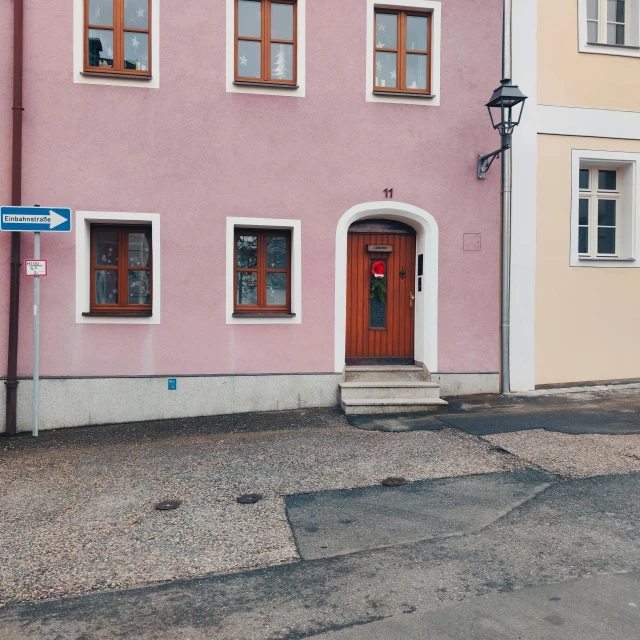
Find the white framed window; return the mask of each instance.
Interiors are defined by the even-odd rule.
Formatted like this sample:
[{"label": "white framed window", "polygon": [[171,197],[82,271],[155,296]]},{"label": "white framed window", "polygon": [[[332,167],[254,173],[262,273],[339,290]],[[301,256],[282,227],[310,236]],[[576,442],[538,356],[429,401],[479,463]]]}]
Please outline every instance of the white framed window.
[{"label": "white framed window", "polygon": [[[288,0],[280,4],[275,0],[226,0],[226,92],[299,97],[305,97],[306,77],[306,0]],[[283,27],[284,15],[290,16],[291,12],[285,10],[292,6],[295,19],[293,30],[288,24],[283,34],[277,31]],[[257,71],[261,64],[256,62],[260,57],[260,41],[264,45],[262,57],[262,72]],[[290,48],[295,59],[287,62]],[[270,55],[272,59],[269,68],[265,66]],[[277,47],[272,55],[270,47]]]},{"label": "white framed window", "polygon": [[579,0],[579,52],[640,57],[640,0]]},{"label": "white framed window", "polygon": [[572,157],[571,266],[636,267],[640,265],[636,260],[636,253],[640,244],[640,226],[638,218],[640,211],[637,190],[640,154],[573,150]]},{"label": "white framed window", "polygon": [[372,102],[411,104],[434,106],[440,106],[441,13],[441,2],[434,0],[367,0],[367,26],[366,57],[367,61],[366,100]]},{"label": "white framed window", "polygon": [[[87,23],[85,19],[85,12],[89,7],[92,11],[92,22],[96,22],[96,12],[100,11],[101,20],[100,24],[107,23],[104,19],[109,14],[107,10],[110,5],[109,0],[92,0],[88,3],[84,0],[73,0],[73,75],[74,83],[134,87],[152,89],[157,89],[160,85],[160,8],[161,0],[150,0],[151,19],[150,24],[143,23],[152,36],[150,50],[148,57],[152,62],[151,73],[147,76],[120,74],[116,72],[108,74],[100,73],[100,69],[93,70],[85,68],[85,39],[87,31]],[[97,33],[106,35],[105,52],[110,45],[109,38],[113,38],[109,30],[91,29]],[[141,45],[148,41],[140,34],[133,45],[135,52],[142,51]],[[128,43],[124,48],[124,55],[127,55]],[[118,49],[113,45],[111,53],[113,58],[113,49]],[[145,66],[141,62],[140,67]]]},{"label": "white framed window", "polygon": [[[302,297],[301,220],[267,218],[227,217],[226,236],[227,271],[226,288],[226,324],[302,324]],[[279,258],[275,257],[278,249],[283,249]],[[270,258],[272,263],[261,264]]]},{"label": "white framed window", "polygon": [[[160,324],[161,298],[160,256],[161,252],[160,237],[160,215],[156,213],[136,213],[76,211],[76,323],[87,324]],[[150,289],[152,293],[152,314],[137,316],[133,314],[122,315],[91,313],[96,300],[92,301],[92,279],[95,275],[95,265],[91,265],[92,249],[92,239],[96,230],[101,228],[110,229],[116,227],[122,229],[129,227],[136,229],[140,227],[147,228],[151,226],[151,263],[149,270],[151,277]],[[118,251],[114,246],[114,254]]]}]

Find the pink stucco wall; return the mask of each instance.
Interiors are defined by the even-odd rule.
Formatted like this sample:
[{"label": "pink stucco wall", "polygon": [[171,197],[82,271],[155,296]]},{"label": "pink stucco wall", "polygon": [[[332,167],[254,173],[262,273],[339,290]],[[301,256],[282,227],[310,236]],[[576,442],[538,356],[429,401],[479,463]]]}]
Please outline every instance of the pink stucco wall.
[{"label": "pink stucco wall", "polygon": [[[356,204],[382,199],[384,187],[393,187],[395,199],[424,208],[436,218],[440,229],[439,370],[443,372],[496,372],[499,364],[499,172],[495,168],[484,183],[475,178],[476,155],[499,146],[483,106],[500,78],[501,0],[443,0],[441,107],[365,103],[365,1],[308,0],[306,98],[230,94],[225,91],[225,2],[221,1],[162,2],[160,90],[73,84],[72,75],[72,2],[56,0],[43,12],[31,2],[26,11],[23,204],[53,204],[79,210],[161,213],[162,246],[162,323],[155,326],[82,325],[75,322],[75,233],[43,237],[42,249],[51,273],[42,283],[41,373],[46,376],[87,376],[333,371],[335,228],[341,214]],[[303,324],[279,326],[225,324],[225,217],[230,216],[302,218]],[[0,144],[0,200],[9,203],[10,67],[0,64]],[[31,374],[32,286],[22,277],[19,375]],[[0,235],[0,362],[4,373],[8,308],[8,233]],[[12,3],[0,3],[0,59],[10,59]],[[463,252],[463,233],[482,233],[482,251]],[[32,237],[23,234],[23,258],[31,255]]]}]

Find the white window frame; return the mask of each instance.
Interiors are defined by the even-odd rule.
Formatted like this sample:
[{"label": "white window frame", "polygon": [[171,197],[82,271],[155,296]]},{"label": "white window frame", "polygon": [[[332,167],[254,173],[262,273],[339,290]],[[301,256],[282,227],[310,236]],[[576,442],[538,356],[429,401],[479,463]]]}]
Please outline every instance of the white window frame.
[{"label": "white window frame", "polygon": [[[434,0],[367,0],[366,75],[366,102],[406,104],[429,106],[440,106],[441,97],[440,93],[441,41],[441,2]],[[432,15],[431,36],[431,92],[431,96],[419,95],[383,95],[374,93],[374,72],[375,58],[374,54],[375,10],[385,8],[398,10],[423,11]]]},{"label": "white window frame", "polygon": [[[226,324],[302,324],[302,286],[301,282],[302,268],[301,243],[301,220],[266,218],[236,217],[227,217],[226,230]],[[291,313],[296,315],[277,317],[250,317],[234,316],[235,284],[234,246],[236,228],[256,228],[272,230],[289,230],[291,234]]]},{"label": "white window frame", "polygon": [[[585,226],[588,230],[588,243],[587,252],[579,253],[580,258],[589,258],[594,257],[598,258],[615,259],[619,256],[621,226],[621,195],[620,188],[622,177],[616,168],[587,164],[580,167],[580,172],[586,170],[589,174],[589,187],[585,189],[579,188],[579,201],[587,200],[589,204],[587,225],[579,225],[579,229]],[[611,253],[598,253],[598,232],[601,227],[615,229],[615,251]],[[615,222],[614,226],[600,225],[598,221],[599,211],[599,202],[601,201],[615,201]],[[599,188],[599,171],[613,171],[616,175],[616,190],[604,190]]]},{"label": "white window frame", "polygon": [[306,0],[297,0],[297,38],[296,42],[297,50],[296,70],[297,88],[284,88],[280,85],[266,86],[258,82],[254,85],[244,83],[242,84],[235,83],[235,0],[226,0],[226,92],[233,93],[285,96],[291,97],[304,98],[306,89]]},{"label": "white window frame", "polygon": [[[160,234],[160,215],[156,213],[140,213],[77,211],[76,216],[76,324],[146,324],[155,325],[160,324],[161,313],[161,282],[160,257],[161,253]],[[90,292],[91,264],[90,259],[91,237],[91,225],[95,223],[121,225],[150,224],[152,229],[152,315],[140,317],[98,316],[83,316],[83,313],[90,312]]]},{"label": "white window frame", "polygon": [[632,57],[640,57],[640,0],[625,0],[625,44],[607,44],[607,0],[599,0],[598,43],[588,42],[588,35],[587,0],[578,0],[579,36],[579,52],[588,53]]},{"label": "white window frame", "polygon": [[[638,182],[640,167],[640,153],[614,152],[573,149],[572,154],[571,244],[570,253],[570,266],[575,267],[601,267],[638,268],[640,264],[637,260],[637,253],[640,248],[640,202],[638,196]],[[616,255],[605,254],[597,255],[597,199],[617,199],[616,216]],[[589,214],[589,254],[579,254],[579,203],[585,196],[591,198]],[[601,170],[617,170],[617,192],[598,190],[597,182],[593,183],[593,176],[597,181],[597,171]],[[580,168],[591,170],[589,190],[581,190],[579,186]]]},{"label": "white window frame", "polygon": [[73,0],[73,77],[74,83],[85,84],[119,86],[152,89],[157,89],[160,85],[160,6],[161,0],[151,0],[152,14],[151,24],[152,42],[151,50],[152,77],[145,79],[134,77],[128,78],[120,76],[115,77],[104,74],[92,74],[84,71],[84,0]]}]

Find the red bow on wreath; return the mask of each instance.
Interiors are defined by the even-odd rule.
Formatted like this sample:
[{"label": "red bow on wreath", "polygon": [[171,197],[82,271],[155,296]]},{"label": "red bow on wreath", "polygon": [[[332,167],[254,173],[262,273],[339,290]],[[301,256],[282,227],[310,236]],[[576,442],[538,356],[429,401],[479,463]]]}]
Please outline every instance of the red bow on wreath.
[{"label": "red bow on wreath", "polygon": [[371,270],[372,275],[370,289],[370,299],[372,300],[376,299],[383,303],[386,303],[387,289],[385,279],[385,272],[386,266],[384,262],[380,260],[373,262]]}]

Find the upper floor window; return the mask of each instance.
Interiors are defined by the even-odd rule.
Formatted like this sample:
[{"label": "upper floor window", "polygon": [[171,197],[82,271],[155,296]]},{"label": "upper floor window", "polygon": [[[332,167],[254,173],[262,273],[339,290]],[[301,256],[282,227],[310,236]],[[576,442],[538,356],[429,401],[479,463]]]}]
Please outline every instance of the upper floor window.
[{"label": "upper floor window", "polygon": [[380,9],[376,8],[375,14],[374,55],[375,64],[374,73],[374,92],[431,94],[431,14],[400,10]]},{"label": "upper floor window", "polygon": [[85,49],[84,68],[85,72],[94,72],[114,75],[151,76],[151,0],[84,0],[85,4],[84,22],[85,26]]},{"label": "upper floor window", "polygon": [[295,86],[297,81],[297,0],[235,0],[235,72],[234,77],[236,82],[264,83]]},{"label": "upper floor window", "polygon": [[603,43],[613,45],[627,45],[625,32],[629,16],[628,16],[630,0],[587,0],[587,38],[589,43]]}]

